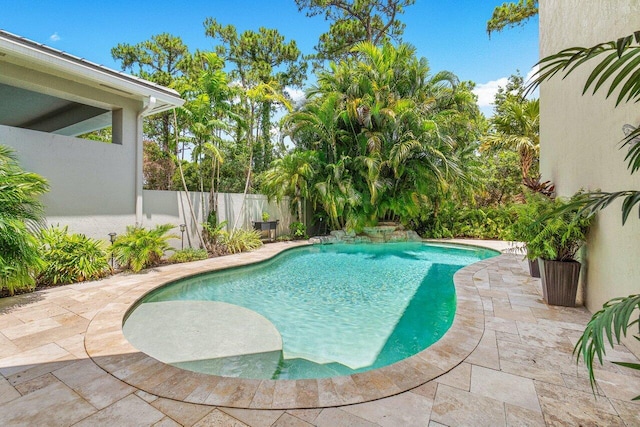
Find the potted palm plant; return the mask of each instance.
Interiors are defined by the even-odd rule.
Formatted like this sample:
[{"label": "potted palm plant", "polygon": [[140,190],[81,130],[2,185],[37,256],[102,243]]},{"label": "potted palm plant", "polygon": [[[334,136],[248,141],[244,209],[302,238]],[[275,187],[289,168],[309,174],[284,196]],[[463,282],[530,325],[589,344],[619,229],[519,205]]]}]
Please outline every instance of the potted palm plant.
[{"label": "potted palm plant", "polygon": [[539,279],[540,273],[538,260],[538,256],[529,249],[529,243],[542,231],[543,225],[540,218],[551,212],[553,205],[552,201],[549,196],[539,193],[526,192],[525,195],[525,203],[513,205],[512,209],[517,219],[510,226],[507,233],[508,239],[519,243],[514,248],[515,252],[524,253],[528,261],[530,275]]},{"label": "potted palm plant", "polygon": [[527,243],[528,257],[537,257],[540,265],[540,273],[544,299],[548,304],[573,307],[575,304],[581,264],[576,258],[576,254],[586,241],[586,234],[592,219],[593,215],[585,212],[571,200],[556,199],[548,199],[548,205],[552,208],[551,212],[541,217],[534,228],[538,231],[537,235]]}]

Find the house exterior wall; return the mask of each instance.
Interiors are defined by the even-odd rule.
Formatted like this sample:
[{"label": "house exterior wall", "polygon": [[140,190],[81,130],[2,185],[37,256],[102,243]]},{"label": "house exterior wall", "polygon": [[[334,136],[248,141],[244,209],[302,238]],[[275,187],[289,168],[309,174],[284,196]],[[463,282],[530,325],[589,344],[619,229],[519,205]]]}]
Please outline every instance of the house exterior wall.
[{"label": "house exterior wall", "polygon": [[[7,145],[14,149],[20,163],[25,170],[37,173],[48,180],[51,189],[40,198],[45,207],[45,213],[49,224],[71,225],[74,232],[101,235],[113,231],[114,227],[135,224],[135,145],[132,139],[125,140],[122,145],[105,143],[5,126],[0,126],[0,144]],[[136,115],[129,113],[124,121],[125,134],[135,135],[135,130],[131,131],[126,128],[135,127]]]},{"label": "house exterior wall", "polygon": [[[631,189],[640,190],[640,172],[630,176],[624,160],[626,150],[619,150],[619,143],[624,136],[622,129],[623,124],[640,125],[640,113],[637,104],[621,105],[615,109],[615,99],[605,99],[606,91],[582,96],[582,88],[592,68],[585,66],[563,80],[557,76],[540,87],[540,137],[541,143],[540,162],[543,179],[553,181],[560,196],[569,196],[582,189],[589,190],[617,191]],[[589,234],[588,245],[584,254],[585,268],[582,275],[585,305],[592,312],[598,311],[607,300],[640,292],[640,223],[636,208],[625,226],[621,226],[621,202],[619,201],[600,213]],[[590,46],[631,34],[639,28],[640,0],[540,0],[540,56],[544,57],[572,46]]]},{"label": "house exterior wall", "polygon": [[113,143],[105,143],[60,135],[0,125],[0,143],[14,149],[23,169],[40,174],[48,180],[51,190],[40,198],[45,206],[45,213],[49,224],[69,225],[72,231],[89,235],[103,236],[117,228],[123,228],[136,222],[136,166],[140,161],[136,140],[141,121],[138,115],[143,108],[143,102],[70,80],[63,75],[44,73],[27,65],[3,62],[0,82],[68,100],[114,111]]}]

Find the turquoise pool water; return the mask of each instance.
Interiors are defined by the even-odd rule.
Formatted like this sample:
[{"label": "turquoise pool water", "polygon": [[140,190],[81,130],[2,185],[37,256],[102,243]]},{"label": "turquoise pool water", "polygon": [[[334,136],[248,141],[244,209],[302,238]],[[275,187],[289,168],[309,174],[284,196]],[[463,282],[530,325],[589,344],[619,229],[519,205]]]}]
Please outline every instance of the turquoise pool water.
[{"label": "turquoise pool water", "polygon": [[[318,378],[352,374],[388,365],[420,352],[435,342],[449,329],[455,313],[456,299],[452,278],[454,273],[463,266],[497,255],[496,251],[457,246],[416,243],[393,243],[395,244],[328,245],[303,247],[287,251],[264,263],[201,275],[162,287],[144,298],[142,305],[170,301],[217,301],[245,307],[268,319],[282,336],[282,351],[257,354],[237,354],[229,357],[180,361],[172,364],[188,369],[217,375],[250,378],[295,379]],[[124,324],[125,337],[129,328],[131,316]]]}]

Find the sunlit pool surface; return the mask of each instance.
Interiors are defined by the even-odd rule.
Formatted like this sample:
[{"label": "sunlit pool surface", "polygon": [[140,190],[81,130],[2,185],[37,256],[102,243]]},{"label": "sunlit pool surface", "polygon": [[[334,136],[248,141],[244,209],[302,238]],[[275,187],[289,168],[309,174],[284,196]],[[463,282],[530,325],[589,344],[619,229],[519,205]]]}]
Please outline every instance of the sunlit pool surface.
[{"label": "sunlit pool surface", "polygon": [[[164,307],[185,307],[183,311],[192,310],[186,301],[214,301],[241,306],[254,312],[256,318],[265,318],[267,331],[271,324],[280,335],[282,348],[263,352],[242,353],[210,358],[201,354],[169,362],[173,365],[193,371],[232,377],[264,379],[293,379],[320,378],[352,374],[386,366],[420,352],[441,338],[452,324],[457,304],[452,275],[463,266],[497,255],[496,251],[459,246],[416,243],[395,243],[391,244],[318,245],[289,250],[268,261],[255,265],[214,272],[179,281],[158,289],[145,297],[140,305],[130,313],[123,328],[126,337],[136,346],[136,336],[163,336],[163,330],[153,330],[160,322],[153,313],[169,319],[168,325],[180,323],[180,308],[164,310]],[[204,316],[199,315],[180,328],[201,331],[218,322],[234,322],[242,325],[242,319],[219,318],[222,314],[213,309]],[[159,338],[156,348],[166,348],[167,343]],[[142,350],[153,356],[153,346]],[[172,305],[159,305],[170,301],[177,301]]]}]

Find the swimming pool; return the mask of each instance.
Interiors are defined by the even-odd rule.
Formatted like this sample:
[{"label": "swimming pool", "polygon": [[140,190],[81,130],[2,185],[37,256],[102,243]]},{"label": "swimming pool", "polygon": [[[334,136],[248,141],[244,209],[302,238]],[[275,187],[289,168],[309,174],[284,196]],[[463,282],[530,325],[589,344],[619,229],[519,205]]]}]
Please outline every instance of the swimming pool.
[{"label": "swimming pool", "polygon": [[[122,330],[132,344],[151,356],[185,369],[229,377],[285,379],[318,378],[346,375],[386,366],[420,352],[439,339],[450,327],[455,311],[455,293],[452,281],[453,274],[461,267],[498,254],[489,250],[456,246],[415,243],[307,246],[286,252],[261,264],[202,275],[172,283],[148,294],[127,316]],[[197,333],[221,322],[238,323],[234,334],[243,334],[243,319],[253,317],[264,329],[254,339],[266,341],[258,345],[270,351],[242,350],[209,357],[200,350],[189,357],[183,355],[175,360],[165,360],[153,353],[171,346],[165,339],[173,326],[177,329],[174,334],[182,338],[192,329]],[[246,308],[237,319],[227,313],[225,303]],[[268,340],[275,333],[280,339]]]}]

